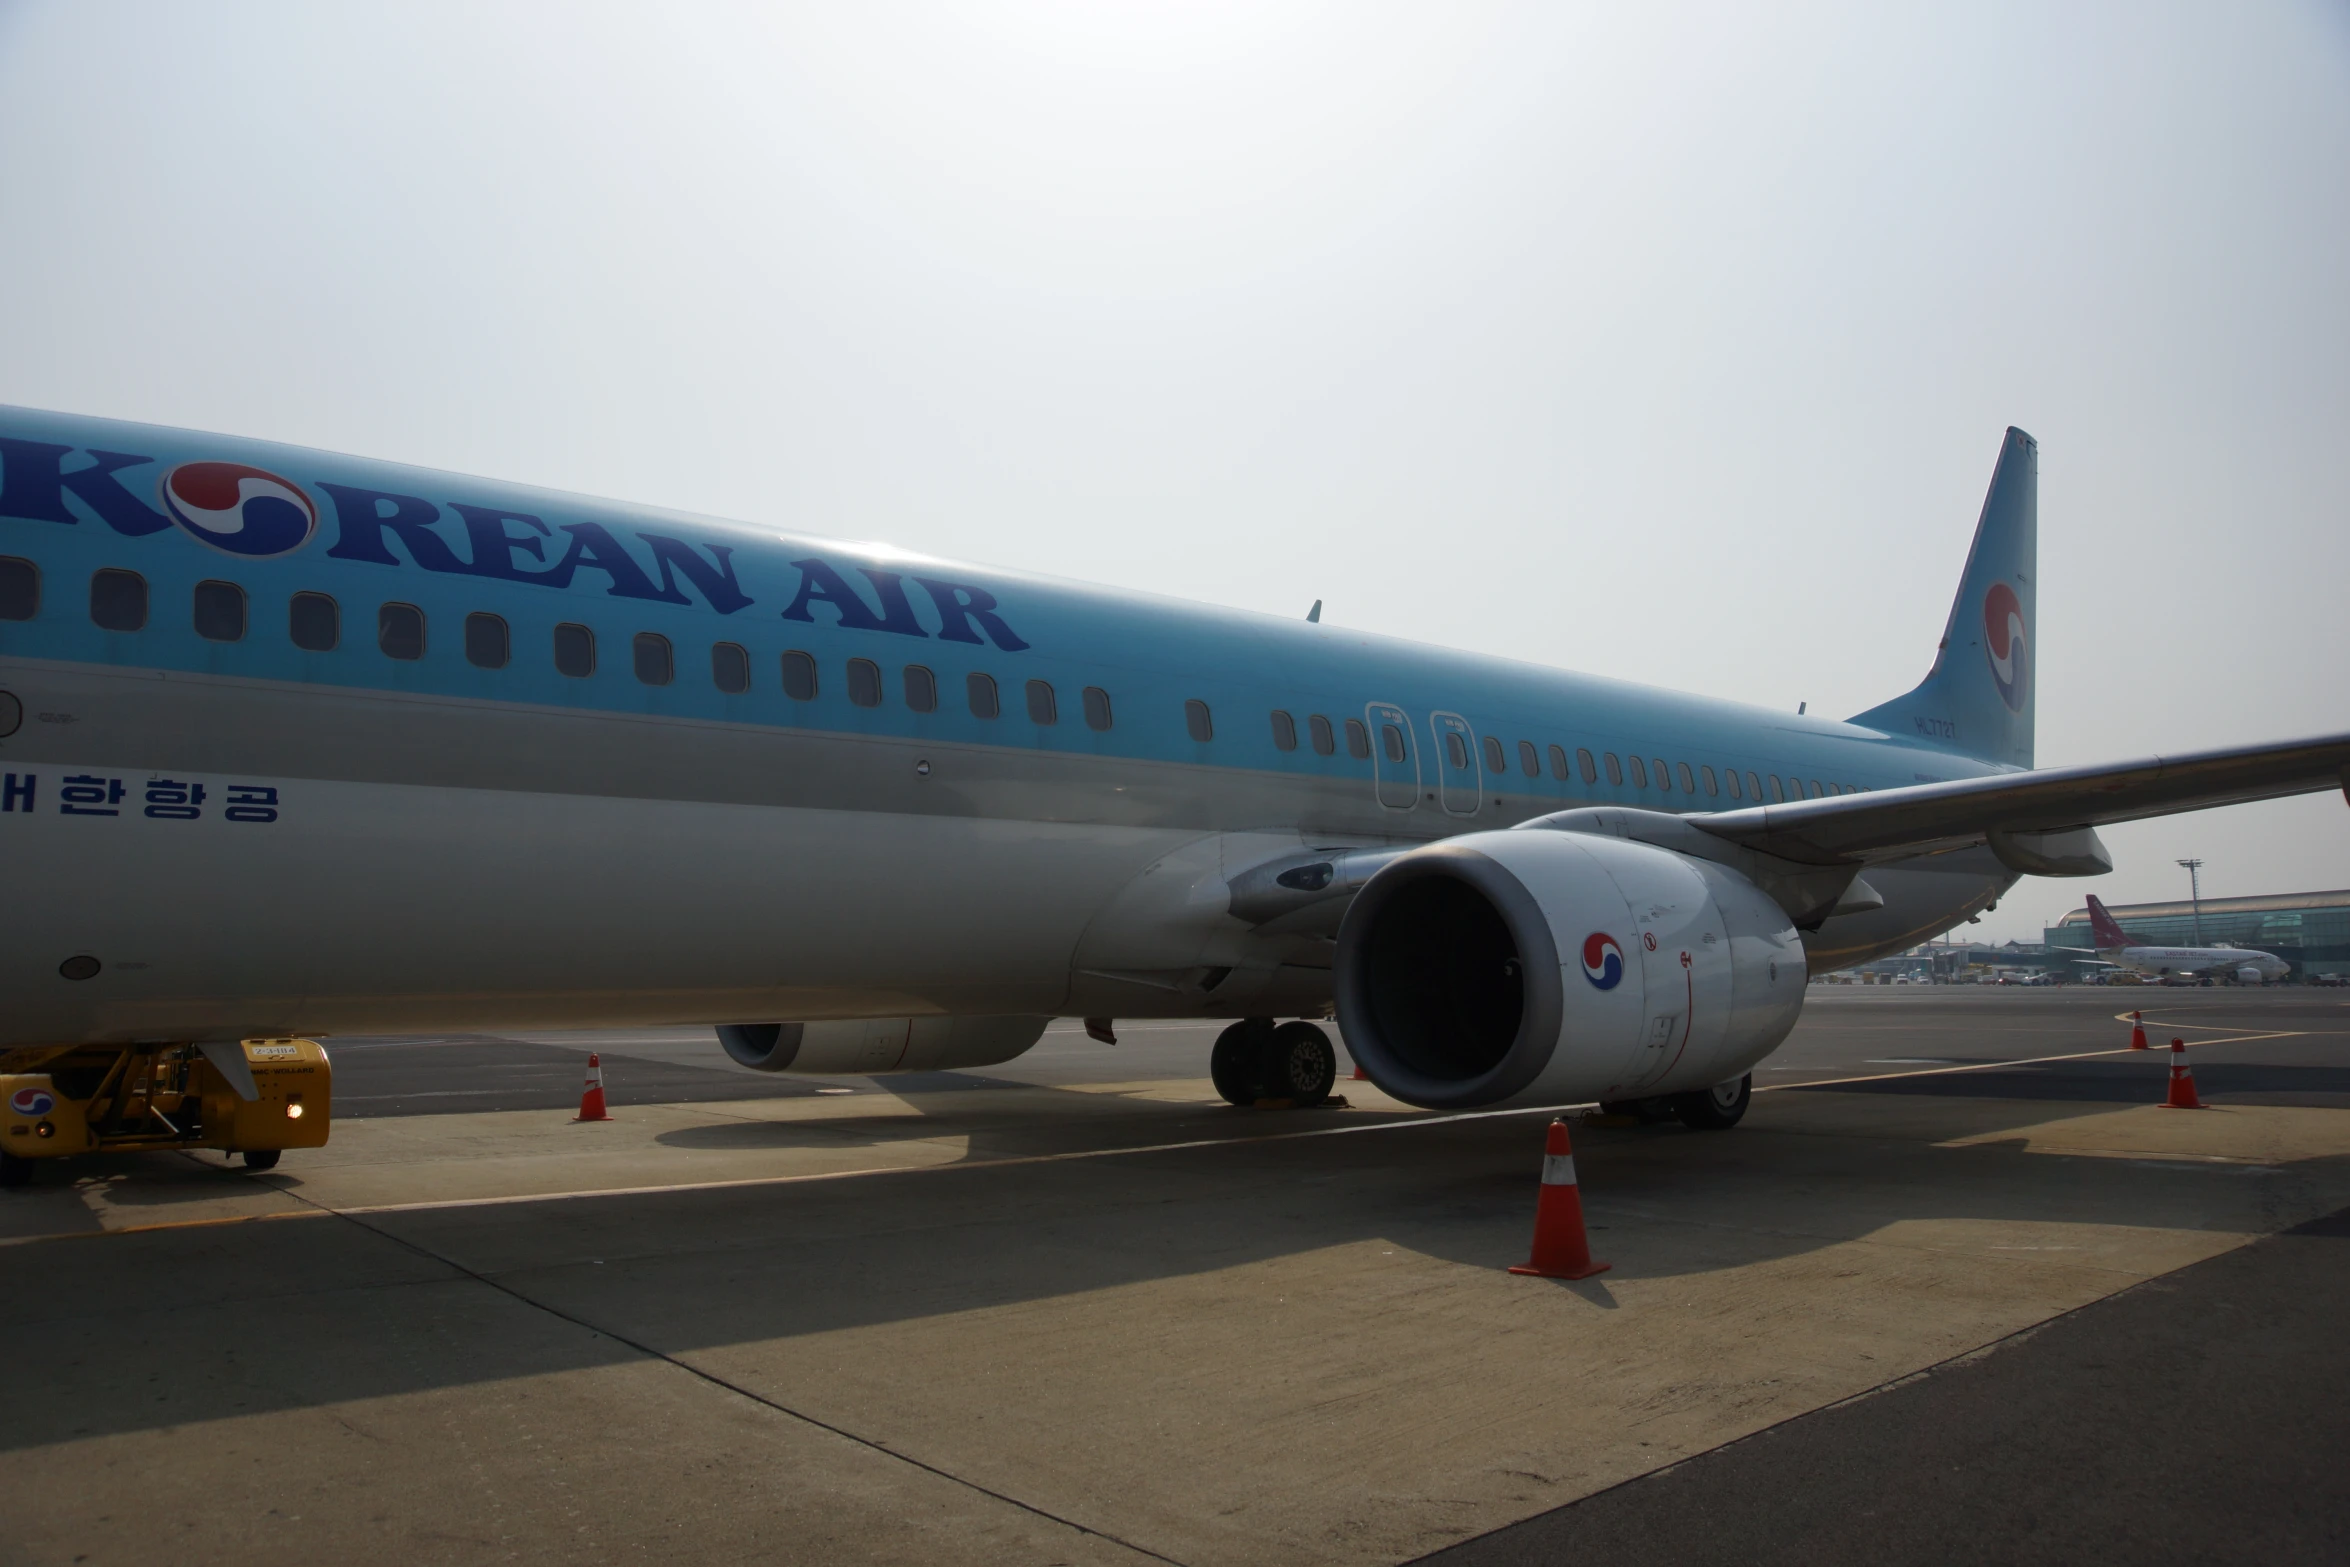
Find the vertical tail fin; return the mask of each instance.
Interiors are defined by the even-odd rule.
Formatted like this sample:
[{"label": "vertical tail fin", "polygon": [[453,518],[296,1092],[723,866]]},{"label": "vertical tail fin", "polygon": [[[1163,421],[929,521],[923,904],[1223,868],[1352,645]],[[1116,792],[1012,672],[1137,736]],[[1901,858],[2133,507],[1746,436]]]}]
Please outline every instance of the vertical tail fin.
[{"label": "vertical tail fin", "polygon": [[1852,722],[1994,762],[2030,767],[2033,761],[2035,685],[2031,640],[2036,624],[2037,443],[2029,434],[2010,426],[1991,482],[1962,579],[1933,667],[1923,681],[1906,695],[1854,716]]},{"label": "vertical tail fin", "polygon": [[2087,899],[2094,946],[2099,951],[2124,948],[2130,945],[2128,937],[2107,909],[2093,893]]}]

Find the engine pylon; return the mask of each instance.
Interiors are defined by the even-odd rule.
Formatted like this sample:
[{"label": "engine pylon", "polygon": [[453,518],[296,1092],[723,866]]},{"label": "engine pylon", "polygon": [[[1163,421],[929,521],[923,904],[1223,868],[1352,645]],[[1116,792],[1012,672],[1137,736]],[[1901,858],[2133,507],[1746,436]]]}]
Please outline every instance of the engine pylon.
[{"label": "engine pylon", "polygon": [[2163,1107],[2178,1109],[2205,1109],[2199,1098],[2181,1038],[2174,1038],[2171,1043],[2170,1072],[2167,1098]]},{"label": "engine pylon", "polygon": [[598,1122],[611,1120],[607,1111],[602,1069],[599,1054],[591,1053],[587,1067],[585,1084],[578,1114],[574,1119],[578,1122]]},{"label": "engine pylon", "polygon": [[1549,1125],[1539,1194],[1534,1238],[1528,1262],[1509,1268],[1511,1274],[1578,1280],[1606,1271],[1613,1265],[1591,1259],[1567,1123],[1555,1118]]}]

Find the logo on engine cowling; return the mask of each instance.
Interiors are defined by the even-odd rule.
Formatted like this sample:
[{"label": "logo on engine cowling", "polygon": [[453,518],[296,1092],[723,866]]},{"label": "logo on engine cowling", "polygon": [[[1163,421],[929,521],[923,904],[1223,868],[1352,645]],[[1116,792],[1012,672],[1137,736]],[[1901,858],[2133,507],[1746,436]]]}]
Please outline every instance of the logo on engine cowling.
[{"label": "logo on engine cowling", "polygon": [[1624,960],[1621,948],[1613,937],[1603,933],[1595,932],[1586,937],[1582,950],[1582,964],[1587,979],[1596,989],[1609,990],[1619,985],[1624,973]]},{"label": "logo on engine cowling", "polygon": [[54,1109],[55,1101],[51,1093],[37,1088],[24,1088],[16,1091],[10,1098],[10,1108],[19,1115],[32,1116],[46,1115]]}]

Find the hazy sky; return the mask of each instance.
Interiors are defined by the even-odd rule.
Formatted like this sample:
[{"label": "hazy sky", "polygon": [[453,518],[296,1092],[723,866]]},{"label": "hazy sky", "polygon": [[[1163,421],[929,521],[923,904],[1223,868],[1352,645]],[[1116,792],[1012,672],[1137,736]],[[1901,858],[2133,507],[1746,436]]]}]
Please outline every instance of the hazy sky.
[{"label": "hazy sky", "polygon": [[[0,4],[0,401],[233,432],[719,514],[1292,615],[1323,597],[1329,621],[1770,705],[1849,714],[1908,688],[1928,666],[2005,425],[2042,441],[2039,756],[2045,766],[2350,727],[2350,9],[2338,4],[1518,6],[1233,3],[777,6]],[[2025,881],[1976,933],[2031,936],[2090,889],[2118,902],[2184,894],[2177,856],[2202,855],[2210,895],[2350,886],[2350,807],[2337,794],[2107,830],[2121,869],[2101,882]]]}]

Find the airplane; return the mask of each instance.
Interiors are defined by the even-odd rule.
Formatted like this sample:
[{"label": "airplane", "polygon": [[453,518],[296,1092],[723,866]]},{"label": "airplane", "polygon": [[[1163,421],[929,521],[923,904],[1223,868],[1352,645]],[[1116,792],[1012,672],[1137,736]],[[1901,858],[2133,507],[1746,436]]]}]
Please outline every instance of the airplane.
[{"label": "airplane", "polygon": [[2133,943],[2100,900],[2092,893],[2087,899],[2094,945],[2101,959],[2120,968],[2158,977],[2184,976],[2200,978],[2228,977],[2245,984],[2261,984],[2285,978],[2291,971],[2288,963],[2267,952],[2229,946],[2209,947],[2159,947]]},{"label": "airplane", "polygon": [[[2099,824],[2339,787],[2350,735],[2034,771],[2037,442],[2008,429],[1932,668],[1914,689],[1845,720],[1790,714],[1373,634],[254,440],[0,407],[0,840],[13,894],[0,907],[0,1074],[50,1072],[26,1103],[88,1088],[89,1145],[142,1093],[221,1140],[220,1083],[256,1104],[251,1042],[429,1030],[708,1024],[731,1059],[758,1070],[835,1075],[985,1067],[1017,1057],[1055,1017],[1228,1019],[1207,1064],[1226,1099],[1319,1102],[1336,1067],[1325,1018],[1379,1090],[1437,1109],[1585,1102],[1663,1106],[1691,1127],[1728,1128],[1746,1112],[1753,1069],[1796,1023],[1809,975],[1907,949],[1989,909],[2018,878],[2107,872]],[[36,1147],[0,1103],[10,1159]]]}]

